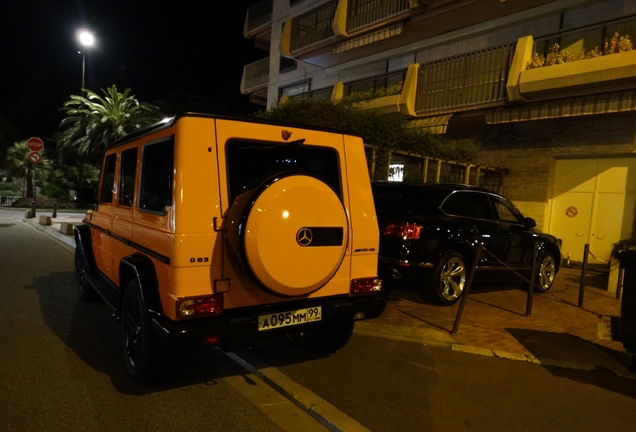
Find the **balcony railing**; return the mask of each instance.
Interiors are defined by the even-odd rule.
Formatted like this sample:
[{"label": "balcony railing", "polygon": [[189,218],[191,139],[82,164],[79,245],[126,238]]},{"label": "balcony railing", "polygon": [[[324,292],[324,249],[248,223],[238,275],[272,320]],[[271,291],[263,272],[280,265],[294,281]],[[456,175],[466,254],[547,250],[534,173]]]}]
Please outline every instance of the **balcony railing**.
[{"label": "balcony railing", "polygon": [[347,14],[347,32],[352,32],[358,29],[370,26],[406,12],[410,11],[409,0],[349,0]]},{"label": "balcony railing", "polygon": [[334,33],[332,25],[334,18],[338,0],[332,0],[316,8],[296,17],[292,21],[290,48],[292,52],[302,49],[334,37]]},{"label": "balcony railing", "polygon": [[370,99],[399,94],[402,90],[406,74],[406,70],[399,70],[401,71],[392,72],[378,76],[366,79],[351,82],[344,85],[344,95],[348,96],[354,94],[366,96]]},{"label": "balcony railing", "polygon": [[429,112],[441,111],[476,105],[507,101],[506,85],[508,74],[515,48],[515,43],[502,46],[444,59],[427,63],[421,65],[418,86],[418,93],[415,110],[419,114]]},{"label": "balcony railing", "polygon": [[244,73],[245,91],[251,90],[267,84],[269,76],[269,57],[265,58],[250,64],[244,66]]},{"label": "balcony railing", "polygon": [[333,91],[333,86],[323,88],[291,96],[293,98],[301,97],[305,98],[320,99],[330,99]]},{"label": "balcony railing", "polygon": [[594,25],[570,29],[554,34],[541,37],[535,39],[535,51],[537,55],[544,58],[550,54],[555,44],[559,44],[559,50],[575,55],[583,52],[588,53],[596,48],[602,53],[604,52],[604,46],[606,42],[610,42],[616,32],[621,36],[629,36],[632,40],[636,39],[636,16],[631,16],[622,19],[599,23]]},{"label": "balcony railing", "polygon": [[273,6],[273,0],[263,0],[251,6],[248,10],[247,21],[247,30],[251,32],[252,31],[270,22],[271,22]]}]

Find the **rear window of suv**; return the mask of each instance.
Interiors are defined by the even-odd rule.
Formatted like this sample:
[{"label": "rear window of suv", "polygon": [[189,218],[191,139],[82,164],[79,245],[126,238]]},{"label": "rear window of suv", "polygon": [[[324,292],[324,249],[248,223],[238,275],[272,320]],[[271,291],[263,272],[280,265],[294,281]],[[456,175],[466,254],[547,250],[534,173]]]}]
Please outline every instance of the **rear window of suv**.
[{"label": "rear window of suv", "polygon": [[373,184],[372,187],[375,204],[377,209],[388,210],[403,210],[417,212],[423,214],[438,214],[440,205],[444,198],[448,195],[448,191],[414,186],[390,184]]},{"label": "rear window of suv", "polygon": [[340,164],[337,151],[331,148],[291,143],[279,143],[257,142],[238,140],[229,140],[226,145],[226,166],[227,166],[230,201],[232,201],[242,192],[257,186],[268,178],[276,174],[294,172],[313,176],[321,180],[331,187],[338,196],[342,199],[340,176]]}]

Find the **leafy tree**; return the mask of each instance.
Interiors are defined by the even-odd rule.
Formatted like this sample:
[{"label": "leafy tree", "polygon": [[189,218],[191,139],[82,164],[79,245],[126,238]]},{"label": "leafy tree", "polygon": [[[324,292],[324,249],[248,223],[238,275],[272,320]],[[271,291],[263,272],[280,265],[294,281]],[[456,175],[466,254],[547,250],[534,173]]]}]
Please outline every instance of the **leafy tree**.
[{"label": "leafy tree", "polygon": [[315,126],[336,128],[360,135],[365,143],[377,146],[375,162],[376,161],[375,180],[384,179],[389,167],[391,151],[397,149],[411,152],[419,155],[463,162],[473,160],[477,157],[478,148],[475,142],[471,140],[454,141],[439,135],[435,135],[423,129],[409,128],[407,119],[399,114],[383,114],[376,111],[360,109],[359,102],[365,97],[354,95],[335,102],[328,99],[315,99],[308,97],[296,97],[285,100],[255,114],[257,117]]},{"label": "leafy tree", "polygon": [[20,135],[18,131],[4,116],[0,114],[0,166],[3,166],[4,157],[8,148],[12,146],[12,144],[19,140]]},{"label": "leafy tree", "polygon": [[[27,146],[27,140],[17,142],[7,150],[7,168],[9,175],[25,179],[26,183],[27,197],[34,197],[34,186],[33,182],[34,176],[36,181],[41,181],[45,179],[50,172],[52,165],[50,160],[43,156],[39,163],[35,164],[30,161],[29,156],[31,151]],[[44,155],[44,149],[40,153]]]},{"label": "leafy tree", "polygon": [[103,97],[89,90],[85,90],[86,96],[71,95],[71,99],[63,104],[62,110],[65,116],[60,125],[63,129],[57,144],[57,148],[62,160],[70,153],[80,156],[80,161],[98,162],[107,146],[118,139],[135,130],[154,123],[160,119],[161,115],[157,107],[147,103],[140,103],[131,92],[129,88],[125,89],[123,93],[119,92],[114,84],[106,90],[102,89]]}]

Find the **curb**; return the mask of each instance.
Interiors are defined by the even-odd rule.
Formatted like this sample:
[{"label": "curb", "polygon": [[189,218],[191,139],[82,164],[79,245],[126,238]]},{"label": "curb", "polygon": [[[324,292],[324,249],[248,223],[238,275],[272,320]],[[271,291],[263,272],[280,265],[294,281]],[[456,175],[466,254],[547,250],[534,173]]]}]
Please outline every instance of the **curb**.
[{"label": "curb", "polygon": [[277,369],[266,364],[246,351],[239,351],[240,355],[230,352],[219,350],[236,363],[243,367],[269,385],[288,399],[302,409],[332,432],[370,432],[370,430],[328,402],[289,378]]},{"label": "curb", "polygon": [[25,218],[21,220],[28,225],[33,226],[36,230],[42,231],[51,236],[55,239],[60,241],[75,250],[75,240],[73,235],[66,235],[60,232],[57,226],[61,223],[56,223],[49,225],[45,225],[41,224],[35,219],[29,219]]}]

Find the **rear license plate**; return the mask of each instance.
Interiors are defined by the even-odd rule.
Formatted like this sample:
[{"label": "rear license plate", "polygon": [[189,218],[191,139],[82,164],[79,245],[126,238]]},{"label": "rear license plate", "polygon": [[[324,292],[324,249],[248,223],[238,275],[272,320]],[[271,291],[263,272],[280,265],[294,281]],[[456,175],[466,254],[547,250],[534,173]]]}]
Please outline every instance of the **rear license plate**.
[{"label": "rear license plate", "polygon": [[261,331],[307,323],[319,321],[321,320],[321,306],[317,306],[312,308],[300,309],[295,311],[283,312],[271,314],[260,315],[258,321],[258,330]]}]

